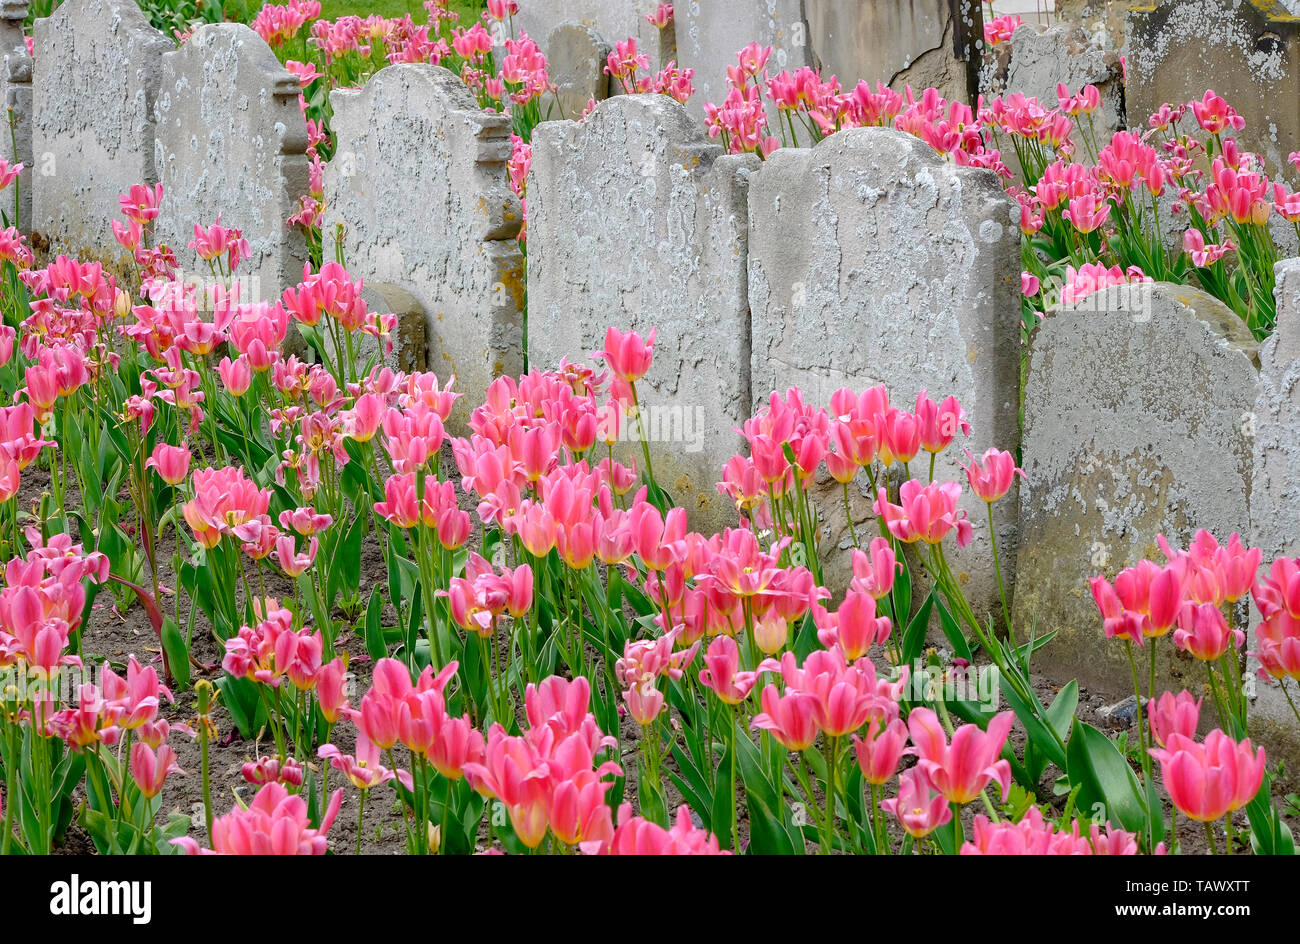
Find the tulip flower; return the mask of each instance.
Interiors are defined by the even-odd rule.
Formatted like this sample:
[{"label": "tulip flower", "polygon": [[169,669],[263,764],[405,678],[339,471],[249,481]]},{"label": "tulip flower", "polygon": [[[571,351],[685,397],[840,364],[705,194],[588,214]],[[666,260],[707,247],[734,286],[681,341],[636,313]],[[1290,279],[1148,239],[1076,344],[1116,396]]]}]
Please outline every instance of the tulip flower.
[{"label": "tulip flower", "polygon": [[1173,804],[1186,816],[1199,822],[1212,822],[1250,802],[1258,791],[1265,773],[1265,750],[1261,747],[1256,751],[1248,738],[1238,743],[1216,728],[1199,745],[1191,738],[1178,733],[1169,734],[1164,748],[1152,748],[1149,753],[1161,762],[1162,780]]},{"label": "tulip flower", "polygon": [[183,443],[179,446],[172,446],[160,441],[155,447],[151,456],[146,462],[146,467],[155,469],[163,480],[170,485],[177,485],[184,481],[188,474],[191,457],[191,452],[188,446]]},{"label": "tulip flower", "polygon": [[210,850],[201,849],[193,838],[183,837],[170,841],[188,854],[263,855],[325,855],[328,845],[326,836],[336,817],[343,799],[343,790],[336,790],[323,813],[320,827],[315,829],[309,826],[306,801],[299,795],[291,795],[280,783],[270,783],[260,789],[247,809],[236,808],[213,822]]},{"label": "tulip flower", "polygon": [[922,707],[913,709],[908,718],[908,729],[919,759],[918,764],[937,790],[953,803],[964,804],[976,799],[989,783],[995,781],[1001,786],[1004,801],[1010,788],[1010,767],[1008,761],[999,758],[1014,717],[1010,711],[1000,713],[991,720],[986,731],[973,724],[963,725],[955,731],[950,745],[936,714],[930,709]]},{"label": "tulip flower", "polygon": [[908,731],[905,723],[897,718],[885,725],[882,718],[874,718],[870,721],[865,738],[854,735],[852,739],[858,763],[865,782],[877,786],[885,785],[896,774],[902,757],[915,752],[907,747]]},{"label": "tulip flower", "polygon": [[899,791],[897,797],[880,801],[880,808],[895,816],[908,834],[916,838],[923,838],[935,829],[951,821],[953,814],[948,800],[942,793],[936,792],[921,767],[912,767],[899,777]]},{"label": "tulip flower", "polygon": [[130,756],[130,770],[132,778],[146,799],[153,799],[161,791],[168,776],[173,773],[184,773],[177,763],[177,755],[171,747],[164,745],[158,747],[156,752],[144,743],[137,742],[132,746]]},{"label": "tulip flower", "polygon": [[1202,699],[1194,699],[1190,693],[1183,689],[1176,696],[1169,692],[1163,693],[1158,700],[1154,700],[1148,704],[1148,716],[1153,742],[1161,747],[1166,747],[1166,742],[1171,735],[1178,734],[1188,738],[1194,738],[1198,724],[1200,707]]},{"label": "tulip flower", "polygon": [[923,542],[936,545],[955,528],[958,547],[965,547],[973,539],[973,528],[964,511],[958,509],[957,504],[962,490],[957,482],[932,483],[927,486],[914,479],[908,479],[900,488],[900,506],[889,503],[886,489],[880,488],[873,509],[883,518],[890,533],[904,543]]}]

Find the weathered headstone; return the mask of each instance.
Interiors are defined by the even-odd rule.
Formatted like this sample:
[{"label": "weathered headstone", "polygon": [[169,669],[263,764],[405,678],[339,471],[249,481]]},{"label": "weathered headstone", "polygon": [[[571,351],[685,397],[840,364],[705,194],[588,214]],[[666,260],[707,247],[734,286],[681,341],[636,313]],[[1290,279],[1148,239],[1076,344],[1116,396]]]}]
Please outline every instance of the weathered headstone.
[{"label": "weathered headstone", "polygon": [[[1035,98],[1048,110],[1058,106],[1057,86],[1062,83],[1074,95],[1089,85],[1097,86],[1101,98],[1101,108],[1093,113],[1091,127],[1102,143],[1124,126],[1124,95],[1123,72],[1118,50],[1090,36],[1074,24],[1059,24],[1043,30],[1027,23],[1017,29],[1010,40],[996,48],[993,55],[986,56],[981,76],[981,89],[987,97],[1018,93]],[[1081,119],[1087,129],[1087,119]]]},{"label": "weathered headstone", "polygon": [[662,31],[645,18],[659,7],[660,0],[532,0],[520,4],[520,10],[512,18],[515,35],[525,32],[542,46],[549,59],[553,53],[548,42],[552,31],[563,23],[577,23],[593,29],[610,45],[632,38],[637,40],[639,52],[648,56],[651,70],[655,72],[676,55],[674,47],[674,29],[672,24]]},{"label": "weathered headstone", "polygon": [[1277,327],[1274,334],[1260,345],[1260,382],[1254,410],[1254,478],[1250,500],[1252,543],[1263,551],[1266,561],[1279,556],[1300,556],[1300,259],[1287,259],[1277,265],[1276,272]]},{"label": "weathered headstone", "polygon": [[154,160],[154,105],[161,78],[163,53],[174,48],[173,42],[151,26],[133,0],[66,0],[48,17],[35,21],[32,148],[34,157],[32,228],[50,239],[51,249],[118,262],[125,254],[112,239],[110,222],[121,219],[118,196],[137,184],[152,184],[158,180]]},{"label": "weathered headstone", "polygon": [[1271,173],[1289,169],[1287,155],[1300,149],[1300,70],[1294,66],[1300,51],[1300,16],[1279,10],[1279,4],[1265,0],[1250,2],[1223,0],[1164,0],[1160,3],[1130,9],[1127,24],[1127,111],[1130,125],[1144,128],[1147,117],[1166,102],[1177,104],[1201,98],[1208,86],[1226,99],[1247,121],[1244,131],[1232,133],[1244,148],[1262,154]]},{"label": "weathered headstone", "polygon": [[555,119],[580,119],[589,101],[594,100],[598,102],[608,97],[610,92],[610,77],[604,72],[611,47],[593,28],[577,23],[564,23],[550,32],[544,46],[548,60],[548,73],[555,92],[548,96],[548,101],[554,101],[557,111],[550,116]]},{"label": "weathered headstone", "polygon": [[[750,189],[749,298],[752,311],[752,386],[756,403],[771,391],[799,385],[807,402],[826,403],[834,390],[885,384],[893,401],[909,410],[923,387],[935,401],[954,394],[966,409],[973,429],[967,445],[978,454],[991,447],[1014,451],[1018,442],[1020,237],[1015,206],[991,172],[949,164],[919,139],[890,129],[864,128],[839,132],[810,149],[780,149],[768,158]],[[991,608],[997,596],[985,506],[967,490],[963,500],[975,527],[976,541],[951,558],[979,613]],[[1013,495],[995,505],[1000,549],[1007,573],[1014,555],[1017,508]],[[833,543],[843,547],[848,538],[838,487],[823,505]],[[942,455],[935,476],[966,482],[955,462],[963,459],[959,442]],[[857,513],[870,514],[869,488],[862,482]]]},{"label": "weathered headstone", "polygon": [[[646,334],[658,327],[653,369],[638,385],[657,479],[689,512],[698,527],[736,525],[735,507],[715,492],[724,462],[741,448],[735,429],[750,415],[748,308],[745,261],[748,176],[760,163],[755,155],[725,156],[679,104],[664,95],[632,95],[607,99],[583,122],[546,122],[535,131],[529,190],[529,363],[542,369],[557,366],[561,358],[580,359],[602,347],[607,326]],[[632,441],[624,453],[640,458],[639,442]]]},{"label": "weathered headstone", "polygon": [[[469,392],[469,402],[481,393],[496,375],[520,373],[523,365],[523,264],[516,238],[522,221],[518,198],[510,191],[505,165],[510,156],[510,120],[504,115],[482,111],[460,78],[442,67],[405,63],[382,69],[359,90],[339,90],[332,94],[336,155],[327,168],[325,234],[342,224],[344,260],[352,277],[395,285],[408,291],[424,310],[430,350],[427,364],[443,378],[456,374],[458,390]],[[463,429],[469,410],[458,406],[452,428]]]},{"label": "weathered headstone", "polygon": [[[1239,317],[1219,301],[1194,288],[1161,283],[1145,283],[1108,289],[1046,316],[1032,338],[1025,401],[1024,467],[1028,480],[1021,490],[1021,540],[1018,557],[1015,617],[1019,633],[1057,631],[1057,637],[1034,658],[1041,671],[1077,674],[1081,683],[1118,693],[1128,686],[1129,669],[1122,644],[1104,639],[1101,617],[1089,591],[1088,578],[1099,573],[1110,577],[1141,559],[1163,560],[1155,539],[1163,533],[1174,546],[1186,547],[1198,528],[1206,528],[1222,541],[1235,532],[1247,535],[1252,473],[1251,419],[1258,376],[1257,345]],[[1198,667],[1172,656],[1172,646],[1164,646],[1160,666],[1163,677],[1191,676]]]},{"label": "weathered headstone", "polygon": [[302,230],[285,225],[308,188],[307,127],[298,102],[300,84],[256,33],[242,24],[210,24],[197,29],[179,49],[165,55],[156,111],[156,164],[164,190],[155,232],[156,239],[173,247],[186,270],[206,274],[206,267],[188,247],[195,223],[207,227],[221,215],[221,224],[239,228],[250,244],[251,256],[235,270],[241,282],[243,302],[273,300],[300,279],[307,252]]},{"label": "weathered headstone", "polygon": [[32,59],[26,48],[23,25],[28,9],[27,0],[0,0],[0,109],[0,117],[6,122],[0,129],[0,157],[12,163],[21,162],[26,167],[11,189],[0,201],[5,217],[22,232],[28,232],[31,216],[32,132]]},{"label": "weathered headstone", "polygon": [[935,86],[946,99],[974,103],[983,33],[983,4],[977,0],[877,0],[868,4],[852,0],[804,0],[812,56],[821,65],[824,75],[836,74],[845,88],[851,88],[862,78],[873,84],[879,80],[900,91],[909,84],[915,91]]},{"label": "weathered headstone", "polygon": [[[736,53],[754,41],[773,50],[767,65],[769,75],[814,65],[808,39],[808,25],[802,10],[803,0],[732,0],[726,3],[715,0],[689,0],[675,5],[678,65],[695,70],[693,81],[695,93],[686,105],[692,114],[703,121],[705,103],[721,104],[727,94],[727,68],[737,63]],[[769,120],[775,121],[774,111]]]},{"label": "weathered headstone", "polygon": [[[1265,569],[1278,557],[1300,557],[1300,259],[1288,258],[1276,266],[1277,323],[1273,335],[1259,346],[1260,374],[1253,415],[1248,424],[1248,432],[1254,433],[1253,474],[1249,499],[1250,534],[1248,544],[1261,549]],[[1292,757],[1300,752],[1300,739],[1289,707],[1275,686],[1258,684],[1258,702],[1250,707],[1252,734],[1259,728],[1271,751],[1278,742],[1287,745]],[[1247,650],[1255,648],[1253,629],[1260,615],[1252,606],[1252,629]]]},{"label": "weathered headstone", "polygon": [[1097,41],[1121,49],[1125,41],[1125,17],[1131,8],[1150,5],[1151,0],[1055,0],[1055,20],[1080,25]]}]

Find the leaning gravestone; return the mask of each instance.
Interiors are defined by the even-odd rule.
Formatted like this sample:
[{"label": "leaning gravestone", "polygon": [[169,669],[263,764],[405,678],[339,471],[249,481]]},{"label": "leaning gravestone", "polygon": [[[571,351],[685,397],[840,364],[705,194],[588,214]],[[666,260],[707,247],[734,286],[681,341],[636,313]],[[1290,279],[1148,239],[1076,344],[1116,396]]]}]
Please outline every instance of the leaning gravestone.
[{"label": "leaning gravestone", "polygon": [[[1204,527],[1224,542],[1234,531],[1246,536],[1252,480],[1252,420],[1258,376],[1257,345],[1241,319],[1221,302],[1194,288],[1162,283],[1144,283],[1107,289],[1046,316],[1032,337],[1025,399],[1024,472],[1015,616],[1019,634],[1057,632],[1057,637],[1034,658],[1041,670],[1077,674],[1081,683],[1120,694],[1128,685],[1129,669],[1122,643],[1103,638],[1102,620],[1089,590],[1088,579],[1098,573],[1109,578],[1143,558],[1163,560],[1155,538],[1164,533],[1173,546],[1186,547],[1197,530]],[[1200,668],[1173,656],[1171,645],[1160,649],[1162,677],[1188,675],[1189,684],[1201,684]]]},{"label": "leaning gravestone", "polygon": [[934,86],[946,99],[974,103],[983,39],[983,4],[977,0],[875,0],[865,3],[854,0],[803,0],[811,54],[826,77],[835,74],[848,91],[862,78],[872,84],[883,82],[902,92],[908,85],[917,91]]},{"label": "leaning gravestone", "polygon": [[[342,224],[344,261],[352,277],[406,289],[424,310],[430,351],[427,363],[443,380],[454,374],[471,402],[498,374],[518,374],[523,368],[523,264],[516,238],[521,224],[520,204],[508,185],[506,163],[511,153],[509,118],[481,110],[460,78],[444,68],[423,64],[401,64],[382,69],[359,90],[338,90],[331,95],[336,151],[325,175],[327,208],[323,231],[329,235]],[[453,428],[462,431],[469,412],[463,405],[454,415]]]},{"label": "leaning gravestone", "polygon": [[[600,104],[584,123],[546,122],[535,131],[529,187],[529,340],[531,365],[551,369],[565,357],[576,360],[603,346],[606,327],[658,333],[653,367],[638,388],[658,481],[689,511],[697,527],[736,525],[735,508],[714,489],[724,463],[741,448],[735,429],[749,416],[749,318],[745,269],[748,176],[760,164],[756,155],[725,156],[678,103],[662,95],[635,95],[614,97]],[[639,444],[633,439],[625,449],[641,466]]]},{"label": "leaning gravestone", "polygon": [[154,105],[161,77],[163,53],[174,48],[173,42],[150,25],[133,0],[65,0],[50,17],[35,21],[32,147],[34,162],[32,228],[49,238],[52,249],[94,258],[121,260],[125,256],[111,237],[111,221],[120,220],[118,197],[132,186],[157,182],[154,158]]},{"label": "leaning gravestone", "polygon": [[222,225],[239,228],[250,244],[251,256],[237,268],[243,302],[276,300],[283,288],[300,280],[307,251],[301,230],[285,223],[296,210],[299,196],[308,192],[307,127],[298,103],[299,81],[283,67],[262,38],[243,24],[210,24],[197,29],[183,46],[163,57],[162,81],[156,107],[156,164],[164,191],[154,236],[174,248],[185,269],[206,273],[206,266],[186,247],[192,239],[194,225],[210,226],[220,216]]},{"label": "leaning gravestone", "polygon": [[0,104],[6,124],[0,131],[0,157],[12,163],[22,162],[25,168],[9,192],[0,198],[0,208],[10,223],[24,233],[29,231],[31,218],[32,132],[32,59],[27,50],[23,30],[23,24],[28,12],[27,0],[0,0]]},{"label": "leaning gravestone", "polygon": [[[961,438],[941,458],[935,477],[960,480],[976,536],[971,546],[954,554],[953,563],[979,613],[998,608],[985,505],[966,490],[965,477],[955,465],[965,444],[978,454],[991,447],[1014,451],[1018,442],[1020,235],[1016,207],[990,171],[950,165],[919,139],[891,129],[865,128],[840,131],[810,149],[778,149],[765,163],[750,189],[749,296],[752,313],[752,386],[757,404],[771,391],[800,386],[807,402],[825,404],[833,391],[844,386],[859,391],[883,382],[895,404],[911,410],[921,388],[937,401],[955,394],[969,415],[973,438]],[[1000,550],[1007,577],[1014,557],[1017,512],[1014,495],[995,504]],[[823,501],[823,512],[843,548],[848,537],[838,486]],[[862,479],[855,518],[870,515],[870,490]]]},{"label": "leaning gravestone", "polygon": [[604,71],[611,48],[596,31],[589,27],[578,23],[565,23],[552,30],[546,40],[545,47],[548,60],[548,74],[554,90],[547,98],[557,109],[550,117],[556,119],[581,119],[589,101],[602,101],[610,94],[610,78]]},{"label": "leaning gravestone", "polygon": [[[1263,155],[1272,174],[1284,168],[1291,177],[1287,156],[1300,148],[1300,70],[1294,66],[1300,51],[1300,15],[1278,9],[1277,3],[1218,0],[1165,0],[1129,10],[1127,25],[1127,111],[1130,125],[1144,128],[1148,116],[1166,102],[1177,104],[1201,98],[1208,86],[1225,99],[1245,118],[1246,126],[1242,132],[1230,132],[1244,148]],[[1191,114],[1185,121],[1196,127]]]}]

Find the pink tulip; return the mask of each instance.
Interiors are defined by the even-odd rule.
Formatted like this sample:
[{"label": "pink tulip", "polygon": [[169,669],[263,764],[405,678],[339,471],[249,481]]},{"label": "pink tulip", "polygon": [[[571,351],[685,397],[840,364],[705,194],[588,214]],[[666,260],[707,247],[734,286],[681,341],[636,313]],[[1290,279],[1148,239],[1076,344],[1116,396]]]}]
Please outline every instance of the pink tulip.
[{"label": "pink tulip", "polygon": [[179,446],[171,446],[164,442],[159,442],[155,447],[151,456],[146,462],[146,468],[154,468],[165,482],[171,485],[177,485],[184,481],[188,473],[192,454],[188,446],[183,443]]},{"label": "pink tulip", "polygon": [[1164,748],[1151,748],[1150,753],[1160,761],[1163,782],[1173,804],[1185,815],[1199,822],[1212,822],[1246,805],[1259,790],[1265,771],[1265,752],[1262,747],[1255,751],[1249,739],[1236,743],[1220,730],[1215,728],[1200,745],[1189,737],[1176,733],[1170,734]]},{"label": "pink tulip", "polygon": [[1175,733],[1188,738],[1194,738],[1198,724],[1201,699],[1194,699],[1188,691],[1182,690],[1176,696],[1169,692],[1163,693],[1159,699],[1148,703],[1148,717],[1153,742],[1164,748],[1169,737]]},{"label": "pink tulip", "polygon": [[891,623],[888,617],[876,617],[876,601],[871,595],[850,590],[835,614],[828,616],[828,624],[818,630],[818,640],[829,649],[838,645],[847,660],[852,661],[867,655],[873,644],[884,644],[891,632]]},{"label": "pink tulip", "polygon": [[902,757],[914,752],[907,747],[908,732],[906,724],[897,718],[891,721],[886,726],[881,718],[872,718],[869,724],[865,738],[854,735],[852,739],[860,769],[866,783],[882,786],[894,777]]},{"label": "pink tulip", "polygon": [[247,392],[251,385],[252,379],[252,366],[247,356],[242,354],[233,361],[224,356],[218,366],[218,373],[223,384],[229,393],[237,398]]},{"label": "pink tulip", "polygon": [[777,668],[777,663],[767,660],[754,672],[740,671],[740,657],[739,648],[735,640],[729,636],[719,635],[710,644],[704,656],[705,668],[699,674],[700,682],[716,694],[720,700],[729,705],[738,705],[744,702],[756,685],[760,672]]},{"label": "pink tulip", "polygon": [[817,701],[814,695],[797,691],[791,691],[784,695],[779,694],[776,686],[768,685],[763,689],[761,697],[762,713],[754,716],[751,724],[754,728],[768,731],[776,741],[790,751],[802,751],[812,747],[818,732],[816,713]]},{"label": "pink tulip", "polygon": [[941,452],[949,446],[959,431],[970,436],[971,427],[964,410],[955,396],[950,396],[938,404],[928,398],[923,389],[916,400],[915,415],[919,430],[920,445],[923,449],[933,454]]},{"label": "pink tulip", "polygon": [[872,540],[866,552],[855,547],[852,557],[853,576],[850,589],[868,594],[876,600],[882,599],[891,592],[897,575],[902,569],[902,564],[898,562],[891,543],[885,537],[877,537]]},{"label": "pink tulip", "polygon": [[630,384],[642,378],[649,372],[653,358],[653,349],[658,328],[652,328],[648,336],[644,339],[635,331],[621,332],[613,327],[609,327],[606,334],[604,348],[595,355],[604,360],[618,379]]},{"label": "pink tulip", "polygon": [[1025,478],[1023,471],[1016,466],[1014,456],[1010,453],[991,448],[978,460],[967,450],[971,465],[964,467],[972,491],[985,502],[992,503],[1002,498],[1010,489],[1016,475]]},{"label": "pink tulip", "polygon": [[155,753],[146,743],[138,742],[132,746],[130,757],[130,770],[132,778],[146,799],[153,799],[162,789],[168,776],[173,773],[184,773],[177,763],[177,756],[174,750],[166,745],[160,746]]},{"label": "pink tulip", "polygon": [[191,837],[171,840],[188,854],[261,855],[324,855],[327,850],[327,833],[337,815],[343,799],[343,790],[336,790],[325,809],[319,830],[309,827],[306,801],[299,795],[291,795],[280,783],[271,783],[261,788],[247,809],[236,807],[229,813],[215,820],[212,827],[211,850],[202,850]]},{"label": "pink tulip", "polygon": [[691,820],[689,809],[684,805],[678,808],[673,827],[668,830],[640,817],[632,815],[632,804],[624,803],[619,809],[618,824],[611,839],[600,850],[601,854],[614,855],[730,855],[728,851],[721,851],[716,836],[694,826]]},{"label": "pink tulip", "polygon": [[905,771],[899,778],[899,791],[897,797],[881,801],[880,808],[895,816],[908,834],[919,839],[951,820],[953,814],[946,797],[935,791],[922,769],[918,766]]},{"label": "pink tulip", "polygon": [[890,503],[885,489],[881,488],[873,508],[883,518],[890,533],[904,543],[924,542],[936,545],[955,528],[958,547],[965,547],[973,537],[973,528],[964,511],[958,509],[961,488],[959,484],[951,481],[926,485],[915,479],[908,479],[900,488],[900,506]]},{"label": "pink tulip", "polygon": [[1179,628],[1174,631],[1173,638],[1175,645],[1202,661],[1209,662],[1215,661],[1227,651],[1230,645],[1240,649],[1245,638],[1241,630],[1229,629],[1222,611],[1211,603],[1197,604],[1188,604],[1182,609],[1178,621]]},{"label": "pink tulip", "polygon": [[1010,767],[1008,761],[999,758],[1014,718],[1010,711],[999,713],[990,722],[986,732],[973,724],[963,725],[954,732],[950,745],[943,728],[932,709],[921,707],[912,710],[908,718],[909,732],[919,758],[918,763],[937,790],[953,803],[964,804],[976,799],[990,782],[994,781],[1001,785],[1004,801],[1010,788]]}]

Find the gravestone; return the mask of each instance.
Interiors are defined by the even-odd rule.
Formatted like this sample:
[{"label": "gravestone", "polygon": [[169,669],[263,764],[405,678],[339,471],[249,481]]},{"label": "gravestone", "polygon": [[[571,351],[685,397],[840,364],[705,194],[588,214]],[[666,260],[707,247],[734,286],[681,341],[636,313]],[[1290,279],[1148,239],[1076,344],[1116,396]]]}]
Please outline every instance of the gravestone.
[{"label": "gravestone", "polygon": [[[1289,258],[1276,266],[1277,323],[1273,334],[1259,347],[1260,375],[1250,432],[1254,432],[1253,471],[1249,501],[1250,532],[1248,544],[1262,549],[1264,572],[1278,557],[1300,557],[1300,259]],[[1290,751],[1290,759],[1300,754],[1300,739],[1289,707],[1276,685],[1258,684],[1258,701],[1251,706],[1252,734],[1260,727],[1271,752],[1275,743],[1283,743]],[[1252,624],[1247,650],[1254,649],[1254,628],[1260,616],[1252,605]]]},{"label": "gravestone", "polygon": [[[1104,638],[1101,617],[1089,590],[1088,579],[1098,573],[1109,578],[1141,559],[1164,560],[1155,539],[1163,533],[1175,547],[1186,547],[1197,530],[1205,527],[1223,542],[1234,532],[1248,535],[1248,501],[1252,486],[1252,429],[1258,371],[1257,345],[1239,317],[1219,301],[1195,288],[1162,283],[1146,283],[1110,288],[1048,315],[1032,335],[1025,398],[1024,469],[1029,481],[1021,490],[1021,526],[1015,616],[1019,633],[1057,631],[1057,637],[1034,657],[1041,671],[1079,677],[1081,684],[1120,694],[1129,686],[1129,668],[1122,643]],[[1203,670],[1161,646],[1161,677],[1199,686]]]},{"label": "gravestone", "polygon": [[[723,3],[716,0],[688,0],[674,5],[676,22],[676,42],[679,66],[696,70],[693,79],[695,91],[687,106],[691,114],[703,121],[705,103],[721,104],[727,95],[727,68],[737,64],[736,53],[753,42],[773,49],[767,65],[768,75],[814,65],[808,38],[808,25],[803,13],[801,0],[735,0]],[[775,131],[776,110],[769,108],[769,123]]]},{"label": "gravestone", "polygon": [[[725,156],[678,102],[660,95],[614,96],[599,105],[584,123],[550,122],[535,131],[529,188],[529,346],[531,366],[555,368],[564,356],[576,361],[603,347],[607,327],[637,330],[643,337],[658,327],[653,368],[637,385],[657,480],[688,510],[695,527],[718,528],[738,523],[734,506],[715,491],[724,462],[742,448],[736,428],[750,415],[748,306],[745,262],[748,177],[760,164],[756,155]],[[640,442],[632,440],[619,451],[640,461]]]},{"label": "gravestone", "polygon": [[[985,504],[968,491],[964,474],[956,466],[965,445],[978,455],[992,446],[1014,452],[1018,443],[1020,237],[1016,207],[991,171],[950,165],[919,139],[891,129],[863,128],[838,132],[811,148],[780,149],[770,156],[750,188],[749,299],[752,312],[752,386],[756,406],[771,391],[799,385],[807,402],[825,404],[834,390],[885,384],[895,404],[910,410],[921,388],[937,401],[954,394],[968,413],[973,435],[940,455],[935,477],[961,481],[976,540],[951,558],[978,614],[999,609]],[[995,505],[999,550],[1008,577],[1014,557],[1017,510],[1014,493]],[[822,508],[830,531],[822,536],[831,547],[846,548],[850,539],[838,485],[823,497]],[[853,514],[859,537],[869,520],[872,495],[860,476]]]},{"label": "gravestone", "polygon": [[974,104],[983,38],[983,4],[977,0],[877,0],[868,4],[852,0],[804,0],[812,55],[826,76],[836,74],[846,89],[851,89],[863,78],[873,86],[879,80],[902,92],[908,84],[917,92],[933,86],[946,98]]},{"label": "gravestone", "polygon": [[1080,25],[1095,39],[1116,48],[1123,48],[1125,40],[1125,22],[1128,11],[1134,7],[1149,6],[1152,0],[1055,0],[1055,17],[1057,21]]},{"label": "gravestone", "polygon": [[0,102],[3,106],[4,127],[0,129],[0,157],[12,163],[22,162],[25,168],[11,188],[0,200],[0,206],[9,222],[24,233],[29,232],[31,219],[32,133],[32,58],[27,51],[23,30],[23,24],[28,12],[27,0],[0,0]]},{"label": "gravestone", "polygon": [[[1220,0],[1167,0],[1130,10],[1127,22],[1127,112],[1131,126],[1145,128],[1148,116],[1166,102],[1176,104],[1201,98],[1208,86],[1225,99],[1246,119],[1245,130],[1232,133],[1244,148],[1263,155],[1270,175],[1284,169],[1293,178],[1286,157],[1300,148],[1300,72],[1294,65],[1300,53],[1300,17],[1269,0],[1250,2]],[[1196,128],[1191,114],[1185,121]]]},{"label": "gravestone", "polygon": [[382,69],[359,90],[337,90],[331,96],[336,152],[326,171],[326,235],[342,224],[344,260],[351,276],[370,282],[391,284],[410,293],[425,313],[429,349],[428,366],[444,380],[454,373],[458,389],[469,394],[458,405],[450,427],[464,431],[470,406],[496,375],[521,373],[523,365],[523,264],[516,238],[522,221],[518,198],[510,190],[505,165],[511,154],[509,118],[481,110],[461,79],[446,69],[425,64],[401,64]]},{"label": "gravestone", "polygon": [[[575,23],[591,28],[611,46],[631,38],[637,39],[638,51],[648,56],[650,71],[655,72],[676,56],[673,23],[661,31],[645,19],[659,7],[660,0],[531,0],[519,4],[520,10],[512,18],[515,37],[525,32],[541,45],[549,60],[553,54],[548,40],[553,30],[565,23]],[[686,4],[673,4],[677,13]]]},{"label": "gravestone", "polygon": [[52,250],[119,263],[127,257],[112,238],[111,221],[121,220],[118,197],[133,185],[157,183],[154,155],[154,106],[161,79],[163,53],[174,48],[173,42],[151,26],[133,0],[66,0],[50,16],[35,23],[32,148],[34,162],[32,228],[49,238]]},{"label": "gravestone", "polygon": [[241,302],[277,300],[283,288],[297,283],[308,255],[302,231],[285,223],[296,210],[299,196],[308,192],[307,127],[298,103],[299,81],[283,67],[263,39],[243,24],[210,24],[197,29],[183,46],[163,57],[162,80],[157,102],[155,161],[164,190],[154,236],[175,250],[184,270],[206,275],[206,266],[188,247],[195,223],[207,227],[221,215],[222,225],[239,228],[250,244],[251,256],[235,270],[241,284]]},{"label": "gravestone", "polygon": [[[1057,86],[1062,83],[1074,95],[1089,85],[1096,85],[1100,94],[1102,107],[1092,114],[1091,127],[1102,147],[1114,132],[1124,127],[1124,93],[1123,72],[1118,50],[1090,36],[1075,24],[1061,24],[1041,29],[1027,23],[1016,30],[1010,41],[999,45],[985,60],[981,76],[981,89],[987,97],[1019,93],[1035,98],[1047,109],[1055,109],[1058,103]],[[1081,117],[1082,127],[1088,131],[1088,119]]]},{"label": "gravestone", "polygon": [[547,96],[548,103],[553,102],[556,110],[549,115],[555,119],[580,119],[590,100],[599,102],[610,95],[610,78],[604,71],[611,48],[596,31],[589,27],[578,23],[564,23],[552,30],[546,39],[545,48],[548,61],[548,74],[555,91]]}]

